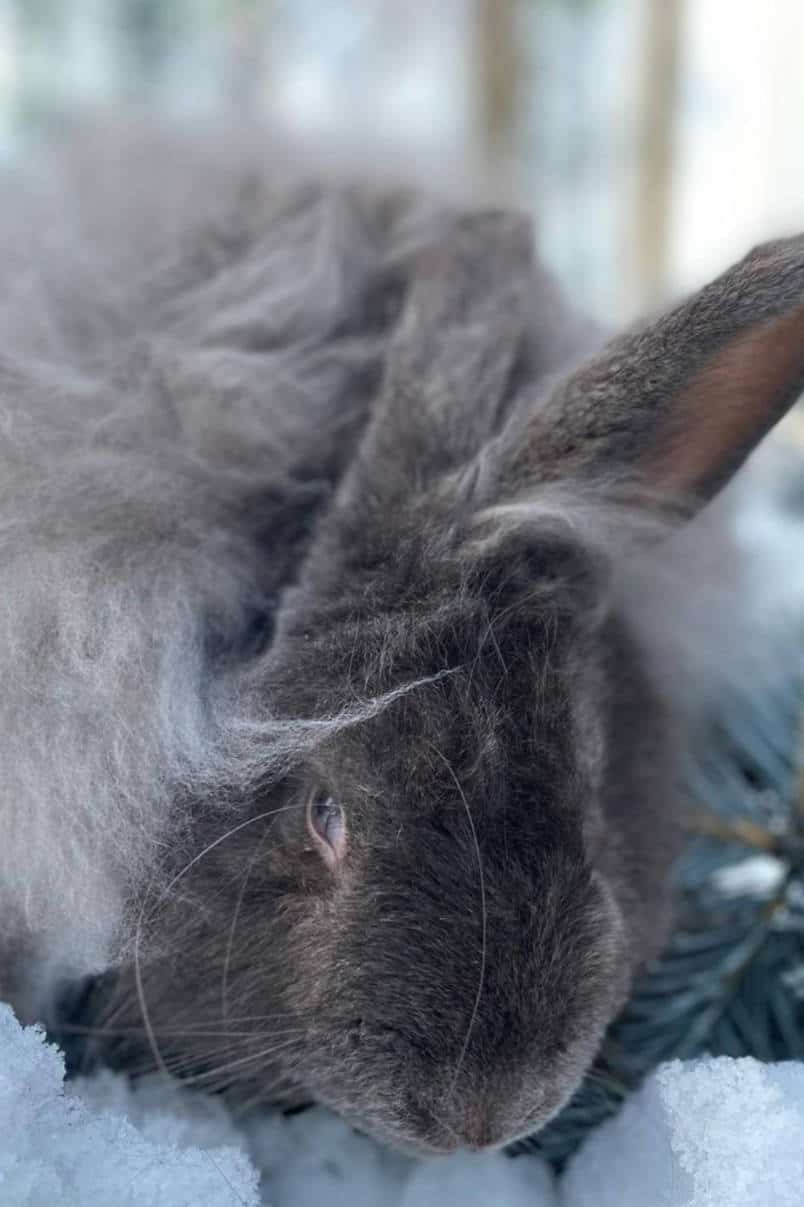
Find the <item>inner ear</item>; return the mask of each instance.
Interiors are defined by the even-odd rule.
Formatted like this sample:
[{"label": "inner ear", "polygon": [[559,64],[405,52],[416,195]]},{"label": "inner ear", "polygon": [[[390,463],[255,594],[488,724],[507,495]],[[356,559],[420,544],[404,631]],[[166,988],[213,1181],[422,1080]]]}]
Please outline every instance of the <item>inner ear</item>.
[{"label": "inner ear", "polygon": [[728,344],[710,359],[680,393],[664,427],[657,435],[657,449],[646,458],[645,475],[660,488],[675,494],[712,493],[736,471],[762,437],[804,389],[804,303],[783,318],[761,324]]}]

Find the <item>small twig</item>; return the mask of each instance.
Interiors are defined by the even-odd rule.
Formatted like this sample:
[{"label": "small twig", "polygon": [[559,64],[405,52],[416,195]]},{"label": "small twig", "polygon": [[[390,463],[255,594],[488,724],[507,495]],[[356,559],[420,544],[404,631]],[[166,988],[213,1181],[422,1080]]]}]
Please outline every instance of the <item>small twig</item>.
[{"label": "small twig", "polygon": [[689,819],[686,827],[691,833],[716,838],[725,842],[733,842],[756,849],[783,856],[786,850],[784,839],[769,832],[756,823],[746,819],[725,820],[713,814],[698,813]]},{"label": "small twig", "polygon": [[797,771],[794,807],[800,824],[804,826],[804,705],[800,715],[798,748],[797,755]]}]

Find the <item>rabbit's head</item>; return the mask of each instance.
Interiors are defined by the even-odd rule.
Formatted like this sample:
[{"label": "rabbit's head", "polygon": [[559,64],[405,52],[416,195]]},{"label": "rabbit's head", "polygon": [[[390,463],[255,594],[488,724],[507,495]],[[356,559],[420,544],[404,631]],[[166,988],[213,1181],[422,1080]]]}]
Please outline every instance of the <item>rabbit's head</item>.
[{"label": "rabbit's head", "polygon": [[534,391],[529,377],[528,312],[533,305],[527,233],[516,219],[486,215],[457,220],[447,240],[423,258],[389,353],[384,389],[356,462],[280,617],[265,684],[278,716],[318,719],[323,737],[293,776],[292,801],[276,827],[269,867],[282,884],[283,1008],[305,1038],[294,1053],[294,1073],[309,1092],[392,1142],[427,1150],[498,1144],[540,1127],[575,1091],[639,964],[658,950],[669,923],[667,873],[677,847],[681,809],[673,712],[617,606],[617,568],[711,498],[794,399],[804,383],[804,240],[762,247],[678,309],[621,337],[559,381]]}]

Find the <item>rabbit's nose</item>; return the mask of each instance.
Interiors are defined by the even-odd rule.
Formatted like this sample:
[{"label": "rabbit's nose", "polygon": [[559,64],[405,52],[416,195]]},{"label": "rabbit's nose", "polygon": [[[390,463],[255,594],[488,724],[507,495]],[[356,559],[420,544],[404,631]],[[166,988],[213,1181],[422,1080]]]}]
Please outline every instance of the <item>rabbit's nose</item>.
[{"label": "rabbit's nose", "polygon": [[499,1127],[491,1103],[478,1094],[461,1095],[459,1091],[450,1102],[441,1101],[436,1108],[432,1099],[426,1100],[419,1098],[416,1103],[415,1114],[423,1125],[423,1136],[438,1152],[453,1152],[460,1149],[476,1151],[499,1146],[504,1137],[504,1130]]},{"label": "rabbit's nose", "polygon": [[465,1103],[459,1116],[460,1122],[459,1132],[465,1146],[474,1151],[479,1151],[495,1144],[498,1139],[492,1118],[492,1114],[487,1105],[481,1101],[472,1101]]},{"label": "rabbit's nose", "polygon": [[500,1137],[488,1104],[481,1100],[474,1099],[461,1102],[456,1102],[446,1115],[442,1113],[439,1119],[443,1129],[444,1146],[451,1151],[460,1148],[478,1151],[492,1147],[499,1143]]}]

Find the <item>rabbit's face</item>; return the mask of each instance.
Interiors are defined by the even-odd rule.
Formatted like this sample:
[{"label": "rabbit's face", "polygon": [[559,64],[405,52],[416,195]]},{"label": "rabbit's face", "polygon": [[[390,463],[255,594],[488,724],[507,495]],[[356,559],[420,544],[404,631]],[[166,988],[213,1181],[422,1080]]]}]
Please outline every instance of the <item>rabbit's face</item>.
[{"label": "rabbit's face", "polygon": [[271,862],[287,887],[282,910],[288,926],[285,997],[293,1029],[305,1034],[293,1071],[310,1093],[384,1139],[421,1151],[497,1145],[537,1129],[563,1104],[579,1082],[626,990],[631,963],[620,906],[595,860],[608,722],[606,670],[597,652],[596,626],[573,611],[573,593],[557,594],[558,562],[543,554],[540,580],[484,568],[482,576],[454,563],[429,563],[426,597],[407,598],[389,566],[381,595],[366,601],[363,587],[297,594],[287,609],[272,670],[273,698],[293,716],[330,711],[336,701],[380,702],[324,740],[294,782],[293,798],[301,807],[285,811]]},{"label": "rabbit's face", "polygon": [[697,505],[719,489],[799,391],[804,380],[804,251],[800,240],[760,249],[689,302],[651,325],[628,333],[551,388],[533,388],[534,357],[529,344],[530,264],[521,224],[488,215],[455,221],[452,233],[424,254],[388,352],[382,389],[354,462],[317,536],[297,587],[283,601],[264,685],[269,708],[291,724],[312,720],[318,739],[298,776],[296,808],[283,813],[282,840],[272,851],[275,916],[286,930],[271,990],[283,1000],[297,1044],[292,1073],[306,1091],[387,1140],[423,1151],[498,1144],[542,1125],[575,1090],[640,963],[655,952],[668,926],[667,883],[680,818],[669,691],[651,686],[626,624],[618,618],[610,574],[635,547],[606,518],[607,502],[655,519],[638,537],[656,539],[664,528],[666,500]]}]

